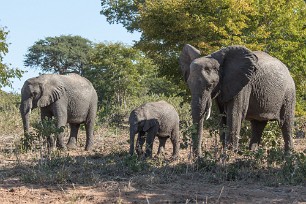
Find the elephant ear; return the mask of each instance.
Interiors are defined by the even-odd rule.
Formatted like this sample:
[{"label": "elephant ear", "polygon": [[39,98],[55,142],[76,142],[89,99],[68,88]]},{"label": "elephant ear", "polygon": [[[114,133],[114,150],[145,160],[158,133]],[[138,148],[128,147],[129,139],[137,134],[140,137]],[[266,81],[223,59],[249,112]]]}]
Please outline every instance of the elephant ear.
[{"label": "elephant ear", "polygon": [[190,65],[193,60],[200,57],[200,51],[194,47],[188,44],[186,44],[183,49],[179,58],[180,67],[185,81],[187,82],[188,76],[189,78],[190,69]]},{"label": "elephant ear", "polygon": [[41,86],[42,95],[41,96],[37,103],[38,107],[43,107],[47,106],[61,98],[64,94],[66,89],[65,89],[64,85],[57,80],[58,79],[51,78],[50,80],[46,80]]},{"label": "elephant ear", "polygon": [[148,119],[147,121],[146,119],[143,129],[144,132],[148,131],[151,127],[153,127],[157,125],[157,123],[156,119]]},{"label": "elephant ear", "polygon": [[258,65],[257,63],[258,59],[256,55],[253,52],[246,48],[241,46],[231,46],[220,50],[210,55],[214,58],[220,63],[221,73],[221,96],[223,102],[227,102],[235,96],[248,84],[252,77],[254,73],[257,69]]}]

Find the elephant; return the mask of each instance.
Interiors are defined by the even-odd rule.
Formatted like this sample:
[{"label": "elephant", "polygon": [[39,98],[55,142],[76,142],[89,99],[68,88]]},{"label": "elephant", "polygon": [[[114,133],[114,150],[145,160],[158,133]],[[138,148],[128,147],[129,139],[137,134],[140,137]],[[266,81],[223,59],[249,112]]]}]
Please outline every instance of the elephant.
[{"label": "elephant", "polygon": [[159,145],[157,155],[158,155],[164,150],[167,139],[170,137],[173,147],[173,151],[172,156],[175,160],[179,155],[179,117],[177,112],[174,107],[165,101],[159,101],[157,102],[149,102],[141,105],[133,110],[130,114],[129,120],[130,126],[130,155],[134,155],[134,140],[135,134],[139,133],[136,144],[136,151],[138,156],[143,155],[142,146],[146,140],[146,145],[145,158],[152,157],[153,143],[156,135],[159,139]]},{"label": "elephant", "polygon": [[180,67],[185,81],[188,84],[191,94],[192,119],[197,131],[193,138],[193,151],[195,156],[199,156],[203,153],[201,148],[203,129],[203,121],[209,117],[213,99],[216,103],[218,108],[222,116],[220,125],[227,128],[220,131],[220,139],[224,147],[238,151],[238,146],[240,135],[241,124],[244,119],[250,121],[252,133],[249,145],[249,150],[256,150],[260,143],[263,131],[268,121],[274,120],[278,121],[283,134],[285,152],[289,152],[293,149],[292,130],[294,119],[294,112],[296,99],[295,84],[291,76],[287,67],[279,60],[262,51],[252,51],[245,47],[240,45],[226,47],[206,56],[202,56],[199,50],[187,43],[183,48],[179,58]]},{"label": "elephant", "polygon": [[[86,141],[85,150],[91,150],[93,143],[93,133],[97,108],[98,97],[96,92],[90,81],[83,77],[77,74],[60,75],[56,74],[46,74],[36,77],[30,78],[24,82],[21,92],[21,100],[20,111],[23,123],[24,131],[26,135],[29,131],[29,117],[32,109],[39,107],[41,111],[41,119],[50,118],[54,117],[57,121],[55,125],[59,128],[65,126],[68,122],[70,126],[70,136],[66,147],[63,140],[63,133],[59,134],[56,139],[56,144],[59,149],[75,149],[77,142],[77,136],[80,124],[84,123],[86,131]],[[48,144],[52,149],[54,146],[54,142],[52,138],[48,138]]]}]

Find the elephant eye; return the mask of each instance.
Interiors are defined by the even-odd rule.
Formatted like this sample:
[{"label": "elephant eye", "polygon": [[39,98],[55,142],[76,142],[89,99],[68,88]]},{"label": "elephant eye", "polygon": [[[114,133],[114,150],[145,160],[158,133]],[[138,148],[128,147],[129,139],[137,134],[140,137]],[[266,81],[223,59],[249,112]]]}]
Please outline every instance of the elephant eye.
[{"label": "elephant eye", "polygon": [[32,96],[34,96],[34,97],[38,95],[38,94],[35,90],[33,93],[32,91]]},{"label": "elephant eye", "polygon": [[205,72],[209,74],[211,73],[211,68],[209,67],[204,67]]}]

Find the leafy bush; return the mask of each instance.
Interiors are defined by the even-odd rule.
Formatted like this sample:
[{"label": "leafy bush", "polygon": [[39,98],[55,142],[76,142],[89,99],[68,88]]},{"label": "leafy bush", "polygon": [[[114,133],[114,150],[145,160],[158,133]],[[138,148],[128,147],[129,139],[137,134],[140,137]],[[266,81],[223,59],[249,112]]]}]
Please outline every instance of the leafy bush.
[{"label": "leafy bush", "polygon": [[48,148],[48,152],[50,152],[50,146],[54,145],[55,144],[56,136],[64,131],[64,127],[58,128],[57,129],[56,123],[57,125],[56,119],[44,119],[44,120],[37,122],[33,123],[34,130],[33,132],[27,133],[21,138],[20,143],[19,149],[23,152],[26,152],[32,150],[39,149],[43,149],[46,145],[46,143]]},{"label": "leafy bush", "polygon": [[12,111],[16,112],[19,111],[18,109],[20,102],[20,95],[10,93],[6,93],[6,92],[0,90],[0,111]]}]

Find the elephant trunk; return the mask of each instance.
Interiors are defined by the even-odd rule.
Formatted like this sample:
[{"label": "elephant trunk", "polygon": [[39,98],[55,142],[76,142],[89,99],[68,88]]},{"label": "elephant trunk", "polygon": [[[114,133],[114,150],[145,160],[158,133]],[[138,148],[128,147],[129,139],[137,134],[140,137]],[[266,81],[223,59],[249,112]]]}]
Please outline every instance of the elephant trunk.
[{"label": "elephant trunk", "polygon": [[135,127],[134,129],[134,125],[131,124],[130,127],[130,155],[132,156],[134,153],[135,141],[135,137],[136,131],[134,131]]},{"label": "elephant trunk", "polygon": [[210,115],[211,107],[211,98],[209,97],[204,97],[201,95],[192,95],[192,104],[191,102],[192,109],[192,113],[193,123],[197,131],[192,135],[193,149],[195,156],[201,156],[202,154],[202,150],[201,146],[202,142],[203,128],[204,115],[206,115],[205,119],[208,119]]},{"label": "elephant trunk", "polygon": [[138,129],[137,114],[136,115],[135,111],[132,111],[129,118],[130,128],[130,155],[132,156],[134,154],[135,142],[135,134],[136,134]]},{"label": "elephant trunk", "polygon": [[32,107],[32,100],[30,99],[26,100],[22,100],[20,107],[20,111],[23,123],[24,131],[25,134],[29,132],[29,118]]}]

